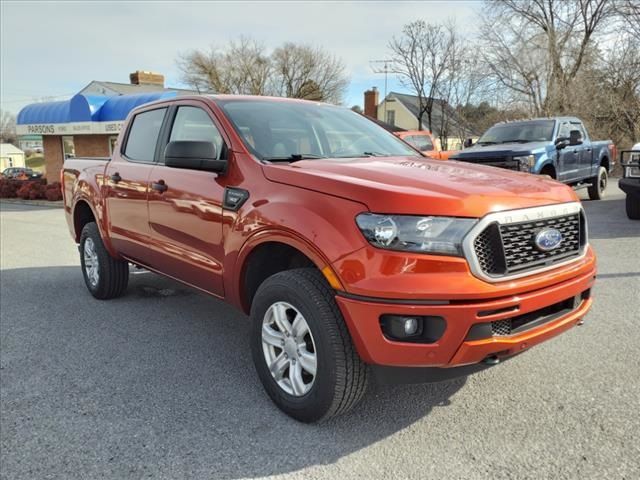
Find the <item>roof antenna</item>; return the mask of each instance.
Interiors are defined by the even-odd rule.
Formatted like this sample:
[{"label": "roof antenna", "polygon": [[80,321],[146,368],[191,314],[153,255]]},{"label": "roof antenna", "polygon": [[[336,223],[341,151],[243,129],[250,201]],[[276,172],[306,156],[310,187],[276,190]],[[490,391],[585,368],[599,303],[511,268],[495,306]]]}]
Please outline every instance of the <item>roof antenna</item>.
[{"label": "roof antenna", "polygon": [[372,60],[368,63],[373,64],[383,64],[382,68],[372,64],[372,69],[374,73],[384,73],[385,78],[384,89],[384,116],[383,121],[386,122],[387,120],[386,110],[387,106],[387,93],[388,77],[389,67],[393,62],[393,60],[387,59],[383,59],[379,60]]}]

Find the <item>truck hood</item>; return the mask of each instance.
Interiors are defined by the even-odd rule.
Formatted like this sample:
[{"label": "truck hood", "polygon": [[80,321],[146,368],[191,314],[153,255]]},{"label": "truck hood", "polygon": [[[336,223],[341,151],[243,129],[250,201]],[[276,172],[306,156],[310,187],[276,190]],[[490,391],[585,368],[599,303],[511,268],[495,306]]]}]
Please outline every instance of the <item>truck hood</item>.
[{"label": "truck hood", "polygon": [[264,174],[269,180],[360,202],[373,212],[422,215],[438,215],[480,218],[490,212],[575,201],[577,197],[570,187],[544,177],[456,161],[442,161],[413,157],[372,157],[359,159],[324,159],[299,161],[291,164],[263,164]]},{"label": "truck hood", "polygon": [[477,145],[459,152],[452,156],[457,160],[469,161],[473,159],[477,159],[501,157],[523,155],[527,155],[544,151],[549,143],[547,142],[531,142],[526,144],[520,143],[513,143],[483,146]]}]

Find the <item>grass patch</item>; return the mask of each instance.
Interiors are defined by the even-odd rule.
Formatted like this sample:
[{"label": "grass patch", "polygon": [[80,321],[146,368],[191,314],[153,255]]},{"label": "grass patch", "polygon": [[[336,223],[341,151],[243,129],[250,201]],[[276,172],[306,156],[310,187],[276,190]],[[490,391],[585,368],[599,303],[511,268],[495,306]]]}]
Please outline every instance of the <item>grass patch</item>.
[{"label": "grass patch", "polygon": [[45,161],[43,156],[37,156],[35,155],[30,157],[25,160],[26,166],[28,168],[34,169],[35,170],[42,171],[44,167]]}]

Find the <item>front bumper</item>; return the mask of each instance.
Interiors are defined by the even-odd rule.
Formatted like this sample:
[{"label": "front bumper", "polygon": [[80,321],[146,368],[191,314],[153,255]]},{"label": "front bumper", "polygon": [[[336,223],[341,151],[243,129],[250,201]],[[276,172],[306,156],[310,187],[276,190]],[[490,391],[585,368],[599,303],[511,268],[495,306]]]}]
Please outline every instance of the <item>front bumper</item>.
[{"label": "front bumper", "polygon": [[635,197],[640,197],[640,178],[623,178],[619,180],[619,188],[623,191],[628,195],[631,195]]},{"label": "front bumper", "polygon": [[[346,322],[359,354],[366,363],[385,366],[428,367],[453,367],[475,364],[489,358],[502,358],[512,356],[562,333],[577,324],[591,307],[592,301],[590,290],[595,280],[595,259],[591,253],[581,262],[581,266],[572,278],[550,285],[524,292],[513,293],[512,287],[504,290],[510,293],[500,297],[483,299],[473,298],[468,300],[458,299],[446,302],[410,299],[405,300],[372,298],[365,298],[347,294],[338,294],[336,300]],[[446,329],[440,339],[433,343],[410,343],[391,340],[384,335],[380,326],[380,316],[385,314],[417,316],[437,316],[446,319]],[[548,320],[516,334],[471,340],[467,338],[472,327],[476,324],[504,320],[539,311],[572,298],[580,298],[573,309],[552,317]]]}]

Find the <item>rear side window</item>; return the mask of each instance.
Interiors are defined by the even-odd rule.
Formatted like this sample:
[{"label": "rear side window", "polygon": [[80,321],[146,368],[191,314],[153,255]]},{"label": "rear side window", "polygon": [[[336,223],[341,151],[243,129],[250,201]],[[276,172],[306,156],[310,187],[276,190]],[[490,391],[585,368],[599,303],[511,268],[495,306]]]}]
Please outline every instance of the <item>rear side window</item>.
[{"label": "rear side window", "polygon": [[155,157],[155,152],[159,134],[167,108],[163,108],[145,112],[138,114],[133,118],[128,137],[124,153],[126,157],[132,160],[144,162],[153,162]]},{"label": "rear side window", "polygon": [[177,111],[170,136],[170,141],[202,141],[213,142],[216,148],[217,158],[220,159],[223,152],[223,140],[220,133],[207,113],[200,108],[187,106],[180,106]]}]

